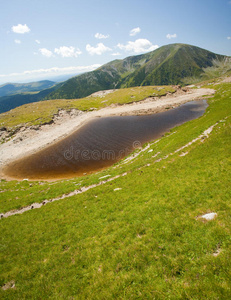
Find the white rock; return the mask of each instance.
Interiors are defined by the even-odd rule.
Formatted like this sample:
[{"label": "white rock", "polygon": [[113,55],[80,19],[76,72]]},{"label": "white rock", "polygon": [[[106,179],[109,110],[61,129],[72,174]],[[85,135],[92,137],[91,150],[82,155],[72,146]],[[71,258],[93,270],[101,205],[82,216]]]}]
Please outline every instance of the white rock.
[{"label": "white rock", "polygon": [[202,216],[200,217],[207,220],[208,221],[213,220],[217,215],[217,213],[216,213],[212,212],[214,213],[209,213]]},{"label": "white rock", "polygon": [[121,188],[115,188],[114,191],[122,190],[121,189]]},{"label": "white rock", "polygon": [[99,178],[100,179],[106,178],[112,176],[110,175],[106,175]]}]

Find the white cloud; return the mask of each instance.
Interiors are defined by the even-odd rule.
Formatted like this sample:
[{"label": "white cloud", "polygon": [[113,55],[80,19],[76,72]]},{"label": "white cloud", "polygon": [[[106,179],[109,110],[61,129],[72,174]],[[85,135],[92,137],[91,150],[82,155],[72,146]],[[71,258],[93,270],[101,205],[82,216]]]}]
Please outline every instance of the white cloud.
[{"label": "white cloud", "polygon": [[102,43],[98,43],[96,47],[93,47],[89,44],[86,45],[86,48],[87,52],[91,55],[101,55],[106,52],[109,51],[113,50],[112,49],[106,46]]},{"label": "white cloud", "polygon": [[105,39],[109,38],[109,35],[104,35],[100,33],[96,33],[95,36],[95,38],[100,39]]},{"label": "white cloud", "polygon": [[110,54],[113,56],[120,56],[122,54],[118,52]]},{"label": "white cloud", "polygon": [[55,48],[54,52],[57,54],[62,56],[63,57],[76,57],[83,53],[80,50],[80,49],[73,47],[61,46],[63,47]]},{"label": "white cloud", "polygon": [[36,40],[34,41],[38,44],[42,43],[38,40]]},{"label": "white cloud", "polygon": [[167,34],[166,36],[168,39],[177,38],[177,34],[176,33],[174,34]]},{"label": "white cloud", "polygon": [[45,48],[40,48],[39,50],[41,54],[49,58],[50,57],[54,56],[53,55],[52,51],[49,50]]},{"label": "white cloud", "polygon": [[21,79],[34,78],[51,76],[68,74],[77,73],[89,72],[94,70],[100,67],[102,65],[98,64],[92,64],[94,65],[84,66],[74,66],[61,68],[59,67],[55,67],[47,69],[39,69],[35,70],[25,71],[21,73],[1,74],[0,73],[0,77],[1,81],[7,80],[5,81],[8,81],[10,77],[11,78],[13,78],[9,80],[17,80],[17,77]]},{"label": "white cloud", "polygon": [[26,24],[22,25],[23,24],[19,24],[15,26],[11,26],[13,27],[11,28],[14,33],[24,34],[25,33],[29,33],[30,31],[30,29]]},{"label": "white cloud", "polygon": [[231,40],[231,36],[230,36],[226,38],[229,40]]},{"label": "white cloud", "polygon": [[138,39],[134,42],[129,41],[126,45],[120,44],[117,45],[118,48],[127,52],[132,52],[137,54],[139,53],[143,53],[152,51],[158,48],[160,46],[156,45],[152,45],[152,44],[149,40],[145,39]]},{"label": "white cloud", "polygon": [[13,41],[17,44],[21,44],[21,40],[16,39]]},{"label": "white cloud", "polygon": [[132,29],[130,32],[130,36],[134,36],[140,32],[141,32],[141,31],[140,27],[139,27]]}]

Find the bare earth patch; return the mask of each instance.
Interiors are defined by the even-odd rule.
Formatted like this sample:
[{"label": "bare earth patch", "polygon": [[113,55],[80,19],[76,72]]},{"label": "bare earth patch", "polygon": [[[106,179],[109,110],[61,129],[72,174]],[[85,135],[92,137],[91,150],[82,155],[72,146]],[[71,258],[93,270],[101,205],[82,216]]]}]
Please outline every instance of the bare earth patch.
[{"label": "bare earth patch", "polygon": [[11,288],[11,289],[14,288],[15,288],[15,284],[14,280],[11,281],[3,285],[2,288],[3,290],[7,290]]},{"label": "bare earth patch", "polygon": [[224,83],[228,83],[231,82],[231,75],[230,77],[226,77],[222,82]]}]

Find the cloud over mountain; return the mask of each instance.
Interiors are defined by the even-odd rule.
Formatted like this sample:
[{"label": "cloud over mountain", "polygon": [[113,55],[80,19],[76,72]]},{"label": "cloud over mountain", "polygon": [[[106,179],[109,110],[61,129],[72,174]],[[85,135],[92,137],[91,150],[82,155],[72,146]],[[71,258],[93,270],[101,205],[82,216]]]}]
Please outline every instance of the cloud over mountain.
[{"label": "cloud over mountain", "polygon": [[132,29],[130,32],[130,36],[134,36],[140,32],[141,32],[141,31],[140,27],[139,27]]},{"label": "cloud over mountain", "polygon": [[81,54],[83,53],[80,50],[80,49],[73,47],[61,46],[63,47],[55,48],[54,52],[57,54],[62,56],[63,57],[77,57]]},{"label": "cloud over mountain", "polygon": [[52,51],[49,50],[45,48],[40,48],[39,50],[42,55],[48,57],[48,58],[53,56],[53,55]]},{"label": "cloud over mountain", "polygon": [[86,45],[86,49],[89,54],[92,55],[101,55],[106,52],[111,51],[112,49],[106,46],[102,43],[98,43],[96,47],[94,47],[89,44]]},{"label": "cloud over mountain", "polygon": [[119,43],[117,46],[119,49],[124,50],[127,52],[130,52],[138,54],[139,53],[144,53],[152,51],[158,48],[160,46],[156,45],[153,45],[149,40],[145,39],[138,39],[134,42],[130,41],[125,45]]},{"label": "cloud over mountain", "polygon": [[100,39],[105,39],[109,38],[109,35],[104,35],[100,33],[96,33],[95,36],[95,38]]},{"label": "cloud over mountain", "polygon": [[27,33],[31,32],[30,31],[30,29],[25,23],[24,25],[20,24],[19,24],[15,26],[11,26],[13,27],[11,28],[14,33],[22,34]]},{"label": "cloud over mountain", "polygon": [[177,34],[176,33],[174,34],[167,34],[166,36],[168,39],[177,38]]}]

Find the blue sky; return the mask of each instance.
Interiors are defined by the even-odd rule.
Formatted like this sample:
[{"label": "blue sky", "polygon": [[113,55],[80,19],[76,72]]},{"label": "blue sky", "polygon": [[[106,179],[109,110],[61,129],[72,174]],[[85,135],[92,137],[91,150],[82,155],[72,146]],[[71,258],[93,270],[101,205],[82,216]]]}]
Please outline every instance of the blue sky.
[{"label": "blue sky", "polygon": [[3,42],[0,48],[0,83],[11,82],[25,82],[43,79],[62,74],[74,74],[92,70],[103,64],[115,59],[121,59],[131,55],[139,54],[154,50],[158,47],[172,43],[185,43],[197,46],[219,54],[231,55],[231,1],[227,0],[119,0],[10,0],[1,0],[0,19],[0,38]]}]

